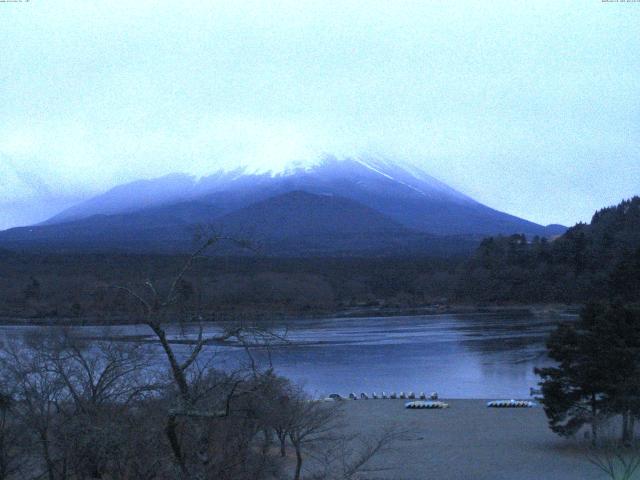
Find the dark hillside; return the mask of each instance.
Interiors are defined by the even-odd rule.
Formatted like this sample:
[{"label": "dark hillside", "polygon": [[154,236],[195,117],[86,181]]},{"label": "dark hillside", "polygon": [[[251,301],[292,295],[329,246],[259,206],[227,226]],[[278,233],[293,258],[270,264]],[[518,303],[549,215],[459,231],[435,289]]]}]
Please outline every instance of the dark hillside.
[{"label": "dark hillside", "polygon": [[[0,246],[17,251],[49,253],[132,253],[173,254],[190,252],[194,245],[194,236],[202,227],[226,235],[250,240],[257,248],[257,255],[281,257],[346,256],[399,256],[403,255],[440,256],[470,254],[482,237],[470,235],[437,236],[413,230],[372,208],[350,199],[333,195],[293,191],[261,200],[228,213],[223,206],[193,201],[144,209],[134,212],[108,215],[101,214],[62,223],[16,228],[0,232]],[[238,250],[230,245],[222,245],[215,253],[219,255],[243,255],[256,253]]]},{"label": "dark hillside", "polygon": [[536,237],[529,240],[523,234],[506,237],[491,237],[484,240],[466,268],[468,275],[462,276],[457,295],[462,298],[471,298],[482,301],[550,302],[556,301],[577,302],[607,298],[611,296],[622,296],[640,299],[640,230],[640,197],[634,197],[617,205],[603,209],[595,213],[590,224],[577,224],[552,242]]},{"label": "dark hillside", "polygon": [[[420,306],[440,298],[441,292],[451,288],[456,266],[462,263],[464,259],[443,259],[419,257],[361,257],[276,258],[272,257],[210,257],[200,259],[186,278],[185,292],[192,288],[200,294],[187,300],[197,303],[207,315],[231,318],[240,315],[272,316],[280,314],[331,313],[345,308],[378,307],[402,308]],[[0,317],[44,319],[55,321],[62,318],[93,319],[134,319],[138,306],[104,287],[124,283],[140,285],[149,279],[164,287],[185,260],[185,256],[124,254],[25,254],[7,253],[2,259],[2,271],[0,275]]]}]

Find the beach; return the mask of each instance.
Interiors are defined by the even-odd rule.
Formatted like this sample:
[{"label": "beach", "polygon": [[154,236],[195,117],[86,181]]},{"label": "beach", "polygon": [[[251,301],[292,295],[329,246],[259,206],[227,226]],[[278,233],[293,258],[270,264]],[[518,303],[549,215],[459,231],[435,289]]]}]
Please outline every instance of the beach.
[{"label": "beach", "polygon": [[404,480],[443,479],[498,480],[541,480],[570,479],[591,480],[607,478],[586,459],[587,446],[585,441],[563,439],[549,430],[543,409],[539,406],[532,408],[487,408],[485,400],[445,400],[451,408],[436,410],[411,410],[403,408],[406,400],[360,400],[343,402],[344,421],[346,431],[372,438],[390,427],[402,431],[393,446],[375,457],[370,466],[381,470],[367,473],[364,478]]}]

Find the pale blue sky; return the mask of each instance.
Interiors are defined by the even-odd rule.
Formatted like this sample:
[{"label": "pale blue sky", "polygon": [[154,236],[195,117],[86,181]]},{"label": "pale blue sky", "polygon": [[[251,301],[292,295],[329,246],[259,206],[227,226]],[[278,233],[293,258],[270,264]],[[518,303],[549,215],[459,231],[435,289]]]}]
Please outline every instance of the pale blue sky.
[{"label": "pale blue sky", "polygon": [[181,171],[203,176],[223,167],[245,164],[278,166],[293,160],[311,160],[324,153],[351,155],[374,153],[415,163],[434,176],[489,206],[542,223],[587,221],[594,210],[640,192],[640,3],[604,3],[599,0],[561,1],[344,2],[118,1],[105,2],[32,0],[27,3],[0,3],[0,228],[40,220],[68,204],[123,182]]}]

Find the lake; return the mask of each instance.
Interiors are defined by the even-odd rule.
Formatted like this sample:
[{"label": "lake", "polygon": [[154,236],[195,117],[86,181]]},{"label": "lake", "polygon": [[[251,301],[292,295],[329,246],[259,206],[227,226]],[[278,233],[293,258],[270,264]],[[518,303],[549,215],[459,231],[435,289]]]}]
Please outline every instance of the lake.
[{"label": "lake", "polygon": [[[559,321],[575,319],[573,315],[509,313],[505,312],[364,318],[303,319],[275,324],[274,328],[280,331],[287,330],[287,344],[270,348],[268,354],[263,348],[254,353],[260,364],[266,365],[269,358],[277,372],[301,384],[311,394],[324,396],[334,392],[345,395],[351,392],[438,392],[442,398],[528,398],[530,387],[537,387],[537,379],[533,372],[534,367],[550,364],[543,347],[549,333]],[[246,352],[234,345],[205,347],[205,356],[216,355],[215,361],[230,368],[246,358]],[[139,338],[150,334],[145,326],[117,326],[108,333],[126,339]],[[32,327],[16,326],[2,326],[4,336],[15,335]],[[76,327],[87,335],[100,335],[105,333],[104,327]],[[188,327],[181,331],[172,328],[173,336],[195,337],[195,327]],[[206,332],[214,335],[220,331],[218,327],[208,326]],[[176,348],[185,356],[188,347],[180,345]],[[161,362],[162,354],[158,351],[154,356]]]}]

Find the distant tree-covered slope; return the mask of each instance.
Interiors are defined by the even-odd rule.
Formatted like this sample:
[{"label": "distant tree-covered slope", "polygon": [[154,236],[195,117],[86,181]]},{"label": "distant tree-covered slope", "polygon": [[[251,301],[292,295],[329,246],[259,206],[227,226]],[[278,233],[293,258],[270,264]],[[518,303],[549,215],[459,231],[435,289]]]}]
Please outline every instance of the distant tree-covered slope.
[{"label": "distant tree-covered slope", "polygon": [[[418,236],[371,209],[351,200],[305,193],[293,193],[255,203],[252,208],[239,210],[225,217],[224,225],[235,234],[245,228],[267,251],[283,244],[286,255],[229,256],[222,247],[214,256],[204,258],[184,280],[203,294],[190,299],[211,315],[246,315],[271,316],[275,314],[329,313],[352,308],[362,313],[369,307],[383,311],[420,308],[426,305],[485,304],[573,303],[620,298],[626,302],[640,302],[640,197],[597,212],[590,224],[578,224],[556,239],[517,235],[482,239]],[[133,319],[140,306],[106,296],[104,287],[124,278],[143,285],[147,278],[165,285],[184,260],[184,255],[64,251],[3,251],[0,246],[0,317]],[[209,207],[187,203],[167,223],[164,211],[154,212],[152,223],[127,215],[110,216],[110,234],[126,235],[132,225],[151,228],[159,245],[166,243],[165,227],[187,223],[185,217],[210,215]],[[338,245],[346,252],[361,251],[362,242],[373,246],[372,236],[380,248],[387,242],[393,251],[385,255],[326,255],[319,240],[331,238],[330,245]],[[89,219],[63,224],[81,234],[78,239],[104,234]],[[469,255],[450,256],[450,251],[466,247]],[[334,231],[335,220],[349,228]],[[307,239],[307,244],[295,243],[291,239]],[[84,234],[77,226],[87,227]],[[320,252],[312,257],[308,251]],[[296,251],[307,255],[290,255]],[[313,222],[304,219],[313,215]]]},{"label": "distant tree-covered slope", "polygon": [[293,191],[262,200],[224,214],[224,209],[214,205],[194,201],[114,215],[98,215],[62,223],[16,228],[0,233],[0,248],[7,248],[15,251],[70,254],[91,253],[143,253],[166,254],[186,253],[192,251],[194,236],[203,226],[225,236],[247,239],[255,246],[251,252],[239,249],[231,244],[220,245],[215,251],[215,255],[260,255],[285,257],[326,256],[391,256],[408,255],[437,256],[470,255],[483,237],[471,235],[436,236],[413,230],[372,208],[348,198],[331,195],[312,194],[304,191]]},{"label": "distant tree-covered slope", "polygon": [[514,235],[506,237],[491,237],[484,240],[468,264],[464,267],[465,275],[461,275],[456,294],[461,297],[485,301],[517,301],[534,302],[557,301],[582,301],[615,297],[623,297],[630,300],[640,300],[640,197],[634,197],[615,206],[603,209],[595,213],[590,224],[579,223],[552,242],[538,236],[528,240],[524,235]]}]

